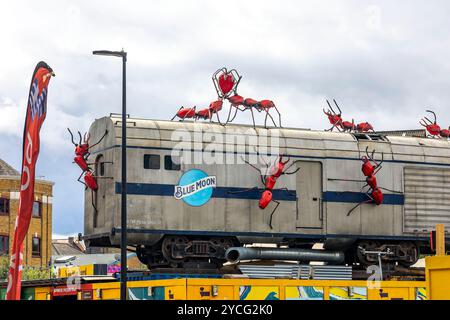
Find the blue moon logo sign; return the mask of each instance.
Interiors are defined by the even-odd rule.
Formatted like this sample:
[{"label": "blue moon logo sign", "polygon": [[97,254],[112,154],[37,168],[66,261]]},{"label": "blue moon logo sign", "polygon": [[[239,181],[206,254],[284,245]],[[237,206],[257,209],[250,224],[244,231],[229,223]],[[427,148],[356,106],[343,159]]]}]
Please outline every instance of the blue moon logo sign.
[{"label": "blue moon logo sign", "polygon": [[208,202],[212,196],[213,190],[216,186],[216,176],[210,176],[203,171],[198,169],[191,169],[183,174],[174,190],[174,197],[179,200],[183,200],[187,204],[191,206],[201,206]]}]

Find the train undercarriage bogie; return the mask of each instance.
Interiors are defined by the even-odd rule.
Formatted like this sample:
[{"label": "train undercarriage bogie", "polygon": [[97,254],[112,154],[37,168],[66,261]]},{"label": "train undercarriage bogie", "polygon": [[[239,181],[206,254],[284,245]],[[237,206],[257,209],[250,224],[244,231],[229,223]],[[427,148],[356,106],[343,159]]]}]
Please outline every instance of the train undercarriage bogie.
[{"label": "train undercarriage bogie", "polygon": [[[166,235],[157,243],[150,246],[137,246],[136,251],[139,260],[150,269],[165,267],[176,268],[195,268],[195,266],[205,268],[215,268],[220,269],[226,261],[225,257],[225,253],[228,248],[243,246],[235,237],[215,237],[199,236],[177,235]],[[420,249],[420,244],[412,241],[391,241],[369,240],[354,240],[352,245],[348,246],[350,242],[346,241],[345,248],[341,246],[341,250],[337,250],[345,253],[345,264],[359,266],[364,268],[370,265],[378,265],[380,258],[383,265],[393,265],[398,264],[405,267],[410,267],[418,261]],[[281,243],[278,245],[294,249],[310,249],[315,245],[313,241],[305,239],[297,239]],[[329,252],[329,247],[325,249]]]},{"label": "train undercarriage bogie", "polygon": [[145,265],[150,269],[168,266],[168,261],[165,259],[161,249],[161,244],[156,244],[152,246],[148,246],[140,245],[136,247],[136,254],[140,262]]},{"label": "train undercarriage bogie", "polygon": [[159,242],[152,246],[140,246],[137,250],[140,261],[145,264],[151,269],[158,267],[163,267],[182,268],[188,266],[216,267],[220,268],[225,261],[225,251],[230,247],[239,245],[238,241],[234,238],[230,237],[192,237],[181,235],[167,235]]},{"label": "train undercarriage bogie", "polygon": [[389,242],[382,242],[375,240],[364,240],[357,242],[352,251],[356,262],[363,266],[366,266],[379,264],[379,259],[384,264],[397,264],[407,267],[414,265],[419,260],[419,247],[417,243],[411,241]]}]

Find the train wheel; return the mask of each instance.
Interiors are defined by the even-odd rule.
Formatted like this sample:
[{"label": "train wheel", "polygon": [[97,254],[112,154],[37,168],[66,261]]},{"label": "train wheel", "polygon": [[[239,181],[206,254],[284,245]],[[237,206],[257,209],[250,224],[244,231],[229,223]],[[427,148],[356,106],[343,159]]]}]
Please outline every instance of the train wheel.
[{"label": "train wheel", "polygon": [[375,241],[369,240],[365,241],[362,241],[357,244],[356,255],[358,262],[365,266],[373,265],[378,263],[378,256],[375,254],[365,254],[362,252],[367,251],[375,251],[379,247],[379,243]]},{"label": "train wheel", "polygon": [[409,267],[413,265],[418,261],[419,257],[419,251],[416,245],[412,242],[401,242],[398,246],[398,251],[397,255],[399,259],[399,264],[405,267]]},{"label": "train wheel", "polygon": [[138,258],[141,263],[147,265],[148,268],[151,269],[158,267],[161,267],[168,266],[168,262],[167,261],[164,257],[161,251],[161,247],[156,245],[151,246],[147,247],[142,245],[143,246],[137,246],[136,249],[136,254]]}]

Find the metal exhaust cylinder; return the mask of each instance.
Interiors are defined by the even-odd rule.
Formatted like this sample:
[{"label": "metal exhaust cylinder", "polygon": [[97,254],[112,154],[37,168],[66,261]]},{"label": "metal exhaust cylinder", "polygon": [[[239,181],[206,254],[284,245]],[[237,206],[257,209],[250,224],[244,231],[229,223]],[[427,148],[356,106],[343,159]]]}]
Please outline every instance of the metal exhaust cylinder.
[{"label": "metal exhaust cylinder", "polygon": [[225,251],[225,257],[229,262],[236,263],[240,262],[242,260],[252,260],[256,259],[265,260],[281,260],[304,261],[316,261],[327,262],[335,264],[341,264],[344,260],[344,253],[340,251],[329,251],[309,249],[276,248],[231,247]]}]

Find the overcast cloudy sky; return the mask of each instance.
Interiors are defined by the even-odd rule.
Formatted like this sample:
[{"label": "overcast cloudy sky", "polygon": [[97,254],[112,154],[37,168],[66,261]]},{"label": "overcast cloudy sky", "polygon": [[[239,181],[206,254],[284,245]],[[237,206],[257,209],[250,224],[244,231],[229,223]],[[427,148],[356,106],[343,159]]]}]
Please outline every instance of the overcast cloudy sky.
[{"label": "overcast cloudy sky", "polygon": [[[91,56],[92,49],[119,50],[123,47],[128,53],[128,111],[133,116],[169,120],[181,104],[207,105],[216,95],[210,78],[215,69],[223,66],[236,68],[243,76],[239,92],[255,99],[273,99],[284,116],[284,125],[322,129],[329,126],[321,111],[325,98],[336,98],[340,103],[346,117],[358,121],[369,120],[378,130],[416,128],[425,108],[434,108],[443,127],[450,124],[450,116],[447,111],[450,103],[450,3],[444,0],[424,1],[260,1],[72,1],[42,1],[3,1],[0,5],[1,64],[0,73],[0,157],[19,170],[21,157],[21,137],[30,78],[36,63],[44,59],[54,70],[57,76],[52,79],[49,90],[47,119],[42,130],[41,154],[37,169],[38,175],[55,182],[53,232],[60,234],[83,232],[83,186],[76,181],[80,170],[71,163],[73,149],[67,135],[66,126],[86,131],[94,119],[121,110],[121,65],[119,59]],[[250,120],[241,115],[242,122]]]}]

